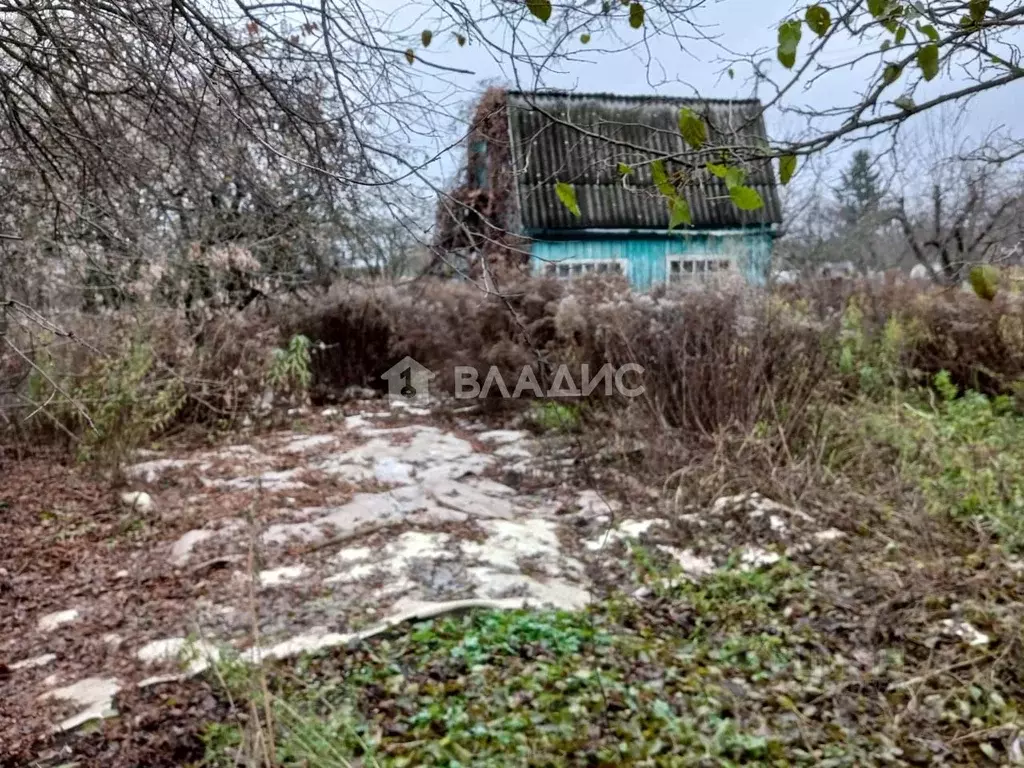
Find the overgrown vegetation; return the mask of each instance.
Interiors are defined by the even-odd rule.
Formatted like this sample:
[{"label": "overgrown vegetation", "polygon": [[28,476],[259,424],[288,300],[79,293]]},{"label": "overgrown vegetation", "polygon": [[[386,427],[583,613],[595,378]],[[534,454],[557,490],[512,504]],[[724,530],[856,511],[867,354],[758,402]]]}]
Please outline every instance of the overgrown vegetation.
[{"label": "overgrown vegetation", "polygon": [[[599,395],[578,406],[543,401],[530,404],[525,417],[542,431],[574,431],[574,442],[620,472],[602,480],[628,504],[637,487],[662,487],[661,510],[704,520],[700,535],[727,542],[743,532],[701,512],[721,495],[754,491],[811,513],[818,528],[838,529],[843,538],[821,551],[794,550],[772,567],[752,568],[737,557],[713,575],[689,579],[657,552],[636,545],[617,560],[597,602],[585,612],[486,612],[425,622],[348,650],[235,676],[228,689],[251,713],[245,722],[210,726],[207,759],[214,766],[245,759],[266,765],[959,765],[1014,764],[1024,758],[1023,590],[1012,556],[1024,547],[1024,489],[1018,475],[1024,459],[1019,393],[1024,349],[1016,340],[1022,311],[1017,297],[918,292],[903,288],[823,285],[768,298],[742,290],[632,298],[609,284],[584,285],[582,294],[539,282],[517,295],[509,321],[455,289],[431,294],[432,327],[381,309],[386,346],[436,363],[446,357],[498,366],[530,359],[541,377],[552,361],[641,363],[648,394],[633,400]],[[460,340],[446,330],[456,317],[474,330]],[[602,449],[629,437],[640,448],[618,453]],[[324,307],[317,328],[331,327],[324,318],[354,316]],[[646,586],[647,597],[631,595],[623,585]],[[380,301],[409,301],[392,292]]]},{"label": "overgrown vegetation", "polygon": [[950,515],[980,529],[1000,541],[1011,551],[1018,552],[1024,548],[1024,478],[1019,470],[1024,464],[1024,421],[1009,396],[1001,395],[991,398],[970,390],[961,395],[946,372],[936,375],[934,390],[927,391],[927,399],[907,398],[891,407],[863,406],[861,411],[851,411],[851,415],[860,417],[865,445],[878,443],[893,450],[898,472],[920,490],[931,512],[938,515]]},{"label": "overgrown vegetation", "polygon": [[[181,313],[169,312],[142,319],[116,315],[82,327],[79,334],[94,351],[49,332],[18,339],[25,356],[4,356],[7,426],[38,442],[41,430],[69,437],[89,456],[110,440],[130,448],[186,423],[232,424],[257,408],[268,388],[285,397],[324,402],[351,385],[381,387],[380,373],[407,354],[438,373],[437,391],[453,392],[453,367],[470,364],[485,374],[493,365],[512,387],[526,365],[546,390],[560,364],[574,371],[633,363],[644,367],[643,396],[627,401],[598,387],[587,400],[601,406],[588,413],[628,413],[627,423],[650,419],[659,431],[675,430],[707,436],[726,429],[744,431],[779,420],[789,441],[811,427],[809,405],[861,394],[883,400],[894,389],[926,385],[942,370],[960,390],[1012,397],[1024,379],[1024,310],[1015,292],[1004,291],[988,302],[966,292],[943,293],[909,285],[813,283],[769,295],[728,283],[709,291],[636,296],[616,280],[585,280],[571,287],[554,281],[528,280],[505,298],[484,295],[473,286],[428,281],[409,289],[386,286],[348,286],[301,313],[290,303],[240,313],[229,312],[194,331]],[[492,387],[489,403],[512,406]],[[86,420],[87,403],[97,399],[97,413]]]},{"label": "overgrown vegetation", "polygon": [[271,394],[281,402],[306,401],[312,378],[310,341],[301,336],[284,337],[271,317],[258,313],[226,313],[195,331],[181,312],[158,312],[146,318],[127,313],[92,319],[82,315],[78,339],[68,339],[52,332],[29,335],[19,341],[26,355],[5,357],[2,364],[7,385],[2,396],[2,433],[16,447],[27,450],[50,441],[62,441],[81,459],[117,464],[133,451],[172,431],[195,424],[214,429],[236,426],[265,407]]},{"label": "overgrown vegetation", "polygon": [[[356,766],[665,765],[781,765],[854,766],[938,761],[958,765],[1007,754],[1003,738],[1018,733],[1023,723],[1009,682],[980,676],[947,688],[944,695],[925,694],[931,681],[912,677],[918,664],[897,644],[868,651],[870,661],[849,657],[840,637],[824,631],[809,574],[785,560],[765,571],[724,571],[697,585],[682,579],[651,605],[615,596],[584,612],[486,612],[425,622],[344,653],[314,656],[273,670],[269,689],[242,675],[229,678],[240,701],[254,701],[256,711],[271,711],[279,726],[273,751],[278,765]],[[207,731],[207,765],[237,765],[242,747],[257,740],[251,731],[216,724]],[[921,693],[924,707],[913,704]]]}]

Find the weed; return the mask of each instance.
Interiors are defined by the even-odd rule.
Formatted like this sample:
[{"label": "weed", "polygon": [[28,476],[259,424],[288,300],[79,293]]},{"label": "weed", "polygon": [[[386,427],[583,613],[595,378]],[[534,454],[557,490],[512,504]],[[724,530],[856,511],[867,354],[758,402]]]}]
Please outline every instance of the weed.
[{"label": "weed", "polygon": [[268,383],[278,392],[292,395],[304,400],[309,390],[312,379],[311,364],[311,341],[302,334],[293,335],[285,348],[275,348],[272,352],[271,364],[267,375]]},{"label": "weed", "polygon": [[838,361],[840,373],[848,377],[855,377],[858,391],[872,397],[882,397],[893,388],[901,386],[908,377],[902,363],[906,348],[912,343],[917,328],[911,329],[899,315],[895,314],[887,318],[879,333],[872,334],[865,321],[864,314],[856,300],[851,300],[844,310],[842,317]]},{"label": "weed", "polygon": [[[155,361],[152,348],[145,342],[134,340],[126,343],[120,354],[98,360],[68,389],[73,402],[66,405],[66,416],[80,431],[79,458],[86,460],[101,458],[117,463],[126,455],[171,423],[185,402],[184,385],[174,377],[153,376]],[[78,403],[85,407],[86,412],[79,410]]]},{"label": "weed", "polygon": [[961,396],[947,373],[941,372],[932,379],[933,390],[900,397],[895,405],[882,405],[864,401],[844,414],[857,436],[852,439],[863,444],[862,450],[869,451],[880,444],[894,453],[898,471],[919,489],[930,511],[936,514],[947,514],[981,528],[997,536],[1010,551],[1024,551],[1024,480],[1019,471],[1024,464],[1024,418],[1015,413],[1013,399],[1005,395],[991,398],[974,391],[967,391]]},{"label": "weed", "polygon": [[548,400],[532,402],[527,417],[529,421],[543,431],[560,432],[573,432],[578,430],[581,424],[581,417],[582,411],[580,405],[575,403],[566,403]]}]

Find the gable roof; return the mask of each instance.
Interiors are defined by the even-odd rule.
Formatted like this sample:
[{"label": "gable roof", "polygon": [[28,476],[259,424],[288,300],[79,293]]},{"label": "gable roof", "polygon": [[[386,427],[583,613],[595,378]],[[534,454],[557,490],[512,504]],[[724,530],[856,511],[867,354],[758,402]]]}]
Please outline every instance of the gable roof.
[{"label": "gable roof", "polygon": [[[508,91],[507,97],[510,136],[522,228],[529,230],[565,230],[587,228],[628,229],[667,229],[670,220],[667,203],[654,187],[649,161],[656,157],[688,152],[678,129],[679,109],[687,106],[706,119],[709,143],[701,151],[700,162],[719,161],[719,151],[725,145],[765,146],[767,142],[761,103],[755,100],[716,100],[600,94]],[[745,182],[759,191],[765,207],[754,211],[741,211],[730,201],[724,181],[703,171],[681,189],[690,206],[694,228],[719,228],[781,223],[781,209],[770,159],[752,162]],[[559,201],[555,191],[556,182],[574,183],[581,216],[576,217]],[[616,166],[621,163],[638,167],[624,182]],[[670,174],[684,166],[670,161],[665,164]]]}]

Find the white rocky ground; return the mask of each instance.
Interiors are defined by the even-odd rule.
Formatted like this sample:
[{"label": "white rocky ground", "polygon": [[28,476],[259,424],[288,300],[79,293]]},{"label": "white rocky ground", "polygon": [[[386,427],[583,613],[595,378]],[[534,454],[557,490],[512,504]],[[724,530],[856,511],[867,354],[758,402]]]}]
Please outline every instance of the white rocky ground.
[{"label": "white rocky ground", "polygon": [[[635,509],[622,510],[592,489],[574,489],[559,480],[563,458],[540,455],[542,446],[524,431],[487,429],[467,415],[455,432],[433,426],[428,410],[399,403],[390,408],[372,400],[358,413],[346,416],[331,409],[319,415],[317,433],[282,432],[225,448],[183,456],[152,455],[125,469],[134,486],[121,501],[142,516],[173,515],[204,503],[204,493],[182,497],[182,487],[258,499],[234,505],[246,514],[214,517],[147,555],[200,578],[209,569],[229,569],[220,589],[196,598],[176,633],[134,645],[118,636],[103,637],[114,653],[138,666],[142,685],[200,671],[230,646],[247,661],[345,644],[378,632],[395,623],[474,606],[580,608],[590,600],[588,566],[623,554],[618,542],[640,538],[677,564],[682,575],[697,579],[721,566],[738,547],[742,567],[760,567],[795,549],[823,546],[844,535],[835,529],[817,530],[810,516],[754,495],[720,499],[711,509],[689,511],[671,525],[648,497]],[[101,669],[76,681],[45,677],[52,653],[20,661],[20,668],[39,668],[42,699],[65,701],[76,711],[56,727],[66,730],[112,712],[116,693],[126,681]],[[81,616],[76,605],[38,618],[39,633],[74,632]],[[523,478],[536,480],[533,493],[516,489]],[[253,628],[259,628],[260,646],[253,646]],[[642,599],[648,587],[634,591]]]}]

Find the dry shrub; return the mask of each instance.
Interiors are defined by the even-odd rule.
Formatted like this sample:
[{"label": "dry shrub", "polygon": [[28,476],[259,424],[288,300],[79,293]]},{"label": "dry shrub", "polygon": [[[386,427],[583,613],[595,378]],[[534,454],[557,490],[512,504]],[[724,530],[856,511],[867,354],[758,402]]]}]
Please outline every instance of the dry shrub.
[{"label": "dry shrub", "polygon": [[969,290],[941,288],[917,281],[883,283],[861,280],[809,281],[784,288],[779,292],[791,304],[800,306],[816,319],[830,321],[856,307],[859,317],[857,330],[868,343],[881,344],[894,319],[901,325],[902,333],[898,358],[892,362],[899,370],[918,383],[930,381],[940,371],[947,370],[960,389],[973,389],[989,395],[1011,393],[1024,377],[1024,302],[1019,292],[1002,291],[991,301],[981,299]]},{"label": "dry shrub", "polygon": [[577,315],[573,320],[559,318],[560,327],[572,327],[577,354],[594,366],[608,361],[617,367],[631,362],[643,366],[644,401],[657,423],[664,428],[708,435],[727,428],[748,431],[761,422],[784,423],[787,432],[796,432],[810,398],[828,381],[831,364],[825,329],[804,323],[770,301],[768,294],[744,287],[726,286],[718,290],[669,293],[663,297],[620,295],[603,302],[577,300],[564,302],[562,309]]},{"label": "dry shrub", "polygon": [[523,365],[536,366],[554,337],[554,303],[560,296],[564,287],[552,281],[525,281],[509,290],[504,298],[488,294],[472,285],[425,279],[409,286],[371,285],[349,285],[336,289],[327,299],[285,325],[286,335],[300,333],[314,341],[314,390],[321,399],[354,385],[383,388],[380,374],[407,355],[441,375],[435,386],[442,392],[453,392],[453,367],[474,366],[484,372],[492,365],[498,366],[507,382],[515,382]]},{"label": "dry shrub", "polygon": [[[756,432],[778,434],[780,451],[814,433],[814,402],[830,402],[863,385],[864,370],[884,369],[880,380],[929,379],[940,370],[949,370],[955,383],[985,392],[1010,391],[1024,376],[1024,311],[1017,295],[1000,295],[989,303],[965,292],[937,290],[920,285],[832,281],[801,284],[773,294],[733,283],[706,286],[704,290],[633,293],[621,278],[594,277],[568,283],[524,278],[498,297],[469,284],[423,278],[407,286],[342,284],[312,306],[284,303],[270,309],[218,313],[196,331],[178,311],[134,311],[62,318],[90,346],[29,327],[8,335],[25,357],[5,348],[0,359],[0,374],[6,384],[2,411],[9,424],[32,429],[80,436],[92,428],[84,415],[106,406],[111,430],[133,432],[120,422],[147,424],[137,434],[152,436],[186,423],[233,423],[251,411],[267,385],[267,366],[272,349],[299,333],[311,339],[312,396],[321,402],[355,384],[383,389],[381,374],[407,354],[440,374],[435,387],[451,393],[455,366],[473,366],[483,375],[495,365],[511,391],[525,366],[531,367],[544,387],[550,386],[555,368],[565,363],[576,378],[583,363],[594,373],[604,366],[642,365],[644,394],[633,400],[596,390],[588,399],[590,413],[614,413],[618,429],[650,435],[652,429],[690,436]],[[851,349],[860,378],[841,372],[840,358]]]},{"label": "dry shrub", "polygon": [[263,390],[269,352],[280,337],[270,318],[255,312],[226,312],[210,319],[199,330],[189,324],[181,311],[135,308],[131,311],[70,315],[60,318],[60,327],[74,329],[74,339],[27,325],[9,334],[5,366],[15,374],[5,379],[3,414],[7,441],[42,443],[59,437],[85,458],[102,458],[116,463],[125,453],[151,439],[188,423],[231,425],[249,413]]},{"label": "dry shrub", "polygon": [[[779,309],[765,293],[735,285],[720,286],[714,290],[653,296],[633,294],[622,279],[595,277],[568,284],[550,280],[524,279],[502,296],[488,295],[472,285],[426,280],[404,287],[348,286],[289,325],[289,333],[307,334],[319,347],[315,368],[320,392],[355,385],[381,386],[380,374],[407,354],[440,374],[436,387],[451,392],[454,366],[476,366],[481,380],[494,365],[511,391],[524,366],[532,367],[543,387],[549,386],[558,365],[567,364],[578,387],[580,366],[587,364],[592,375],[608,363],[614,368],[631,363],[644,367],[642,407],[661,427],[708,434],[728,426],[747,430],[768,417],[798,421],[813,392],[826,377],[830,351],[821,342],[823,330]],[[638,406],[614,395],[605,405],[635,412]],[[605,399],[602,386],[590,396],[594,402]]]},{"label": "dry shrub", "polygon": [[279,329],[276,317],[261,312],[226,312],[210,320],[200,333],[184,344],[178,343],[184,330],[180,327],[164,338],[159,350],[162,364],[178,373],[185,386],[186,401],[178,419],[180,423],[217,423],[232,425],[249,415],[255,402],[265,391],[269,356],[272,349],[286,341]]},{"label": "dry shrub", "polygon": [[313,377],[312,396],[315,401],[321,401],[351,385],[377,386],[379,374],[389,367],[394,305],[386,299],[391,294],[384,288],[382,293],[353,286],[336,292],[316,306],[283,320],[284,336],[289,337],[301,334],[310,339],[314,345],[311,351],[311,370]]}]

